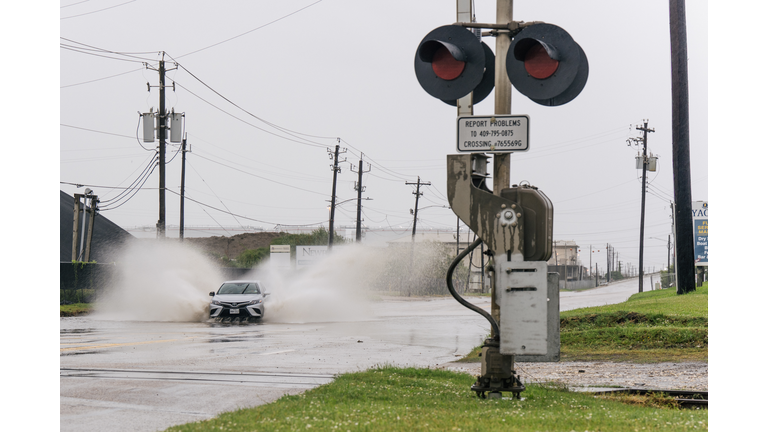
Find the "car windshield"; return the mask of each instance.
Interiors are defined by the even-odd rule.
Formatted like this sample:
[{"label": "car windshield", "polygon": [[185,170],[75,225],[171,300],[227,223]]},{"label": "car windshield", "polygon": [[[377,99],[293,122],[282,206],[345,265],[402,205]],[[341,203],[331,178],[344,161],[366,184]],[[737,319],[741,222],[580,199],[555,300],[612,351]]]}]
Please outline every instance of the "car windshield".
[{"label": "car windshield", "polygon": [[261,294],[259,287],[257,283],[241,282],[243,283],[225,283],[219,288],[218,294]]}]

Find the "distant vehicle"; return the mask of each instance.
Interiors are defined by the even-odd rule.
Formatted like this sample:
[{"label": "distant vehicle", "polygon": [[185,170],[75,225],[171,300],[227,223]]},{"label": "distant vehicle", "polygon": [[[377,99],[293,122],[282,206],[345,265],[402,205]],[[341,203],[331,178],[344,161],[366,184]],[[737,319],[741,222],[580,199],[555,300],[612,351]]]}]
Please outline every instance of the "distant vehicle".
[{"label": "distant vehicle", "polygon": [[217,292],[210,292],[209,294],[212,298],[209,308],[209,317],[212,318],[250,320],[254,320],[265,317],[265,309],[264,304],[266,297],[270,295],[266,290],[265,286],[260,281],[254,280],[235,280],[224,282]]}]

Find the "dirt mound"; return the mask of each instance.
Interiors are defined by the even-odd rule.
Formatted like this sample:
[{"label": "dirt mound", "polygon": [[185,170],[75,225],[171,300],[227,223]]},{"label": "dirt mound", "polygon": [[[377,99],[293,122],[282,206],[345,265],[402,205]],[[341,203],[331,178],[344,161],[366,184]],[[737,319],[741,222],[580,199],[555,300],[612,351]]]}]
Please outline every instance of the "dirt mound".
[{"label": "dirt mound", "polygon": [[218,236],[199,238],[185,238],[184,242],[192,245],[196,248],[204,252],[212,252],[219,256],[224,256],[233,259],[246,250],[251,249],[257,249],[261,247],[268,247],[271,241],[278,237],[285,235],[285,233],[269,232],[259,232],[257,233],[246,233],[228,237],[226,236]]}]

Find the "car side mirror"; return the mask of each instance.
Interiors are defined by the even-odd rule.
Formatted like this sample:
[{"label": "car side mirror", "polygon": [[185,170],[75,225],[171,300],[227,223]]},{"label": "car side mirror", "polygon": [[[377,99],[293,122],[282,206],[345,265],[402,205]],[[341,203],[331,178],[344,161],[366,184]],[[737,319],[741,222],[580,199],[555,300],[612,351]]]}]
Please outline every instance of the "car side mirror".
[{"label": "car side mirror", "polygon": [[270,295],[271,293],[266,292],[262,295],[265,297]]},{"label": "car side mirror", "polygon": [[215,296],[215,292],[211,292],[210,291],[209,296]]}]

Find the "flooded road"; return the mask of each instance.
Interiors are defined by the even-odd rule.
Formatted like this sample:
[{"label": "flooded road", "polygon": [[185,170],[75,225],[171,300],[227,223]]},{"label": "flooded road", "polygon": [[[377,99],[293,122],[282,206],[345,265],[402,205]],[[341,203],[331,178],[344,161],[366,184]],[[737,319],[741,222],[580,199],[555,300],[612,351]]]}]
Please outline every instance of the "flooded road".
[{"label": "flooded road", "polygon": [[[340,315],[335,322],[272,322],[268,314],[263,322],[243,324],[204,322],[158,322],[105,320],[95,316],[64,318],[60,319],[60,430],[65,431],[96,431],[111,430],[156,431],[178,424],[210,418],[222,412],[271,402],[285,394],[295,394],[330,381],[335,374],[366,369],[379,365],[434,367],[460,358],[480,343],[489,332],[487,320],[449,298],[390,298],[370,303],[368,317],[360,320],[360,314]],[[567,292],[561,295],[562,310],[623,301],[638,289],[636,280],[578,293]],[[470,302],[490,310],[490,297],[469,297]]]}]

